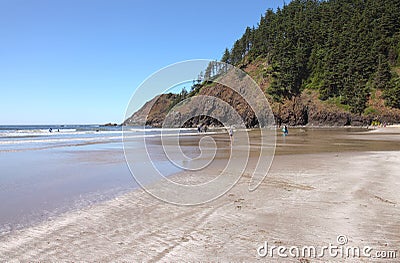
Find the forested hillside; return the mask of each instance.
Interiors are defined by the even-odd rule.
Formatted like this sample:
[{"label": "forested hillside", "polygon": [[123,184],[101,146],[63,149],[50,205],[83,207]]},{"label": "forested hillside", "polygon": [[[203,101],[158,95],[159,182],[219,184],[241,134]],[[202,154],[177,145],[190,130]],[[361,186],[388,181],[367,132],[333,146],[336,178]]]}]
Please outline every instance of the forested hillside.
[{"label": "forested hillside", "polygon": [[262,69],[263,78],[268,79],[270,83],[266,91],[276,101],[282,101],[299,95],[306,89],[317,91],[321,100],[330,100],[347,108],[352,112],[360,114],[366,110],[368,98],[376,91],[380,90],[387,106],[400,108],[400,80],[399,75],[400,31],[400,0],[332,0],[328,1],[306,0],[294,0],[277,11],[267,10],[256,28],[247,28],[241,38],[234,43],[231,50],[226,49],[221,61],[243,67],[256,61],[265,60],[267,66]]},{"label": "forested hillside", "polygon": [[[400,0],[294,0],[277,11],[267,10],[256,27],[248,27],[241,38],[234,43],[231,49],[226,49],[220,61],[238,66],[248,73],[260,86],[268,98],[278,124],[301,125],[327,125],[331,126],[360,125],[369,125],[373,123],[387,123],[400,122]],[[167,111],[183,99],[200,94],[218,97],[229,103],[241,100],[211,81],[218,76],[221,63],[211,62],[206,70],[198,76],[190,92],[183,91],[165,104],[166,109],[157,111],[146,121],[147,125],[160,125],[160,120],[164,118]],[[256,121],[251,117],[253,113],[236,103],[240,109],[248,127],[257,126]],[[138,119],[139,114],[130,119]]]}]

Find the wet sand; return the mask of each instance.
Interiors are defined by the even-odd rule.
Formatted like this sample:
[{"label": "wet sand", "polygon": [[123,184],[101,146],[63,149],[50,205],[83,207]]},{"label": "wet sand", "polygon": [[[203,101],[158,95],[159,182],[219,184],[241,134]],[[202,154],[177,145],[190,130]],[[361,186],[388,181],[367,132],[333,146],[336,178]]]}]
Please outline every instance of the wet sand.
[{"label": "wet sand", "polygon": [[[281,258],[277,256],[262,258],[257,253],[257,248],[266,241],[273,246],[323,246],[330,243],[337,244],[337,235],[345,235],[350,246],[370,246],[374,250],[398,250],[400,241],[400,196],[397,192],[400,188],[400,128],[383,128],[374,131],[333,129],[291,129],[288,137],[278,136],[276,154],[269,174],[257,190],[248,192],[248,183],[250,175],[247,170],[236,186],[219,199],[203,205],[188,207],[171,205],[153,198],[142,190],[137,190],[106,202],[62,215],[32,227],[16,231],[0,239],[0,261],[31,261],[165,261],[222,261],[315,262],[344,261],[344,259],[326,256],[322,258]],[[173,176],[175,181],[200,180],[210,180],[208,173],[192,176],[189,171]],[[370,262],[368,258],[350,258],[345,262]],[[254,163],[256,158],[250,158],[250,168]],[[397,262],[387,258],[384,262]],[[211,169],[221,169],[217,165]]]},{"label": "wet sand", "polygon": [[65,212],[82,208],[90,204],[108,200],[121,194],[132,190],[136,186],[125,163],[121,144],[114,146],[119,148],[111,148],[115,144],[104,144],[100,146],[88,145],[80,147],[70,147],[0,153],[0,165],[1,169],[0,186],[0,236],[10,231],[32,225]]}]

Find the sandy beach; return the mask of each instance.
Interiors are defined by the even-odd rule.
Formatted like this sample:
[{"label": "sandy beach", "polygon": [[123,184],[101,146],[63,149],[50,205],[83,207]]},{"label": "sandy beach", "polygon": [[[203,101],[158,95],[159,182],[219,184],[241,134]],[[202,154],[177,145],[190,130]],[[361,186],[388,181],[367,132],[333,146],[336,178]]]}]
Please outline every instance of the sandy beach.
[{"label": "sandy beach", "polygon": [[[249,172],[245,173],[238,183],[224,196],[206,204],[186,207],[168,204],[154,198],[142,190],[133,191],[109,201],[87,207],[78,211],[69,212],[31,227],[15,231],[0,238],[0,261],[86,261],[95,262],[115,261],[119,262],[144,261],[179,262],[183,261],[244,262],[262,261],[267,262],[382,262],[398,262],[398,252],[400,241],[400,196],[398,192],[400,188],[400,128],[391,127],[367,131],[358,131],[338,138],[334,133],[327,137],[317,137],[310,143],[305,129],[296,129],[286,138],[279,138],[274,161],[267,177],[256,191],[248,192]],[[346,239],[344,246],[360,247],[371,246],[371,257],[376,257],[376,252],[395,251],[397,259],[375,259],[364,256],[353,258],[335,257],[325,253],[324,257],[289,256],[285,258],[277,254],[261,257],[259,248],[267,242],[269,246],[293,247],[338,245],[338,235]],[[173,176],[176,181],[192,178],[190,172],[184,172]],[[203,178],[197,176],[196,180],[207,180],[207,174],[202,174]],[[249,163],[255,162],[254,157]]]}]

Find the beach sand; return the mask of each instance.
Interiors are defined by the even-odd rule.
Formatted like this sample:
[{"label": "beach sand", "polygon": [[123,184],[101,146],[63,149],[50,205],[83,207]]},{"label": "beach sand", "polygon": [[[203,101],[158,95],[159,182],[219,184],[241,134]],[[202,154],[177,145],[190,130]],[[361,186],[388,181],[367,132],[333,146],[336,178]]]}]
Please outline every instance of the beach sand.
[{"label": "beach sand", "polygon": [[[141,190],[134,191],[112,200],[77,211],[66,213],[52,220],[8,234],[0,239],[0,261],[154,261],[221,261],[308,262],[368,262],[372,260],[364,257],[347,259],[330,257],[327,252],[324,258],[292,257],[284,258],[268,255],[264,258],[257,255],[257,249],[266,242],[270,245],[292,247],[337,245],[337,236],[345,235],[348,240],[347,246],[370,247],[375,251],[390,251],[399,249],[400,239],[400,171],[400,152],[399,129],[366,131],[357,137],[357,144],[364,140],[372,143],[369,148],[356,151],[343,142],[338,142],[343,151],[335,149],[326,150],[316,147],[314,153],[307,147],[294,147],[289,140],[304,140],[301,129],[289,135],[284,144],[281,138],[278,142],[277,154],[267,177],[256,191],[248,192],[249,172],[245,173],[237,185],[222,197],[207,204],[188,207],[172,205],[158,200]],[[190,178],[188,171],[174,176],[177,181],[183,178]],[[203,173],[198,179],[206,180],[208,175]],[[396,259],[386,259],[385,262],[396,262]],[[377,147],[376,141],[382,142],[381,147]]]}]

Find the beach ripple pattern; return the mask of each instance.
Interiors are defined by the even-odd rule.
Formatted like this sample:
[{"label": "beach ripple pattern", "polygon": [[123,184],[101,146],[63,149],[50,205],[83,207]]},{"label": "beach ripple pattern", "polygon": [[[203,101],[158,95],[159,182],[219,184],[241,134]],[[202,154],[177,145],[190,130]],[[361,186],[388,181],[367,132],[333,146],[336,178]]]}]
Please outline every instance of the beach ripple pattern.
[{"label": "beach ripple pattern", "polygon": [[[159,199],[169,203],[180,205],[198,205],[214,200],[227,192],[238,182],[242,175],[249,175],[248,191],[254,191],[258,187],[266,176],[272,163],[275,151],[276,134],[274,116],[267,99],[261,89],[249,75],[240,69],[225,63],[208,60],[191,60],[170,65],[158,71],[145,80],[135,91],[126,110],[125,119],[129,118],[150,94],[162,94],[182,83],[190,83],[211,64],[217,72],[207,81],[219,87],[228,88],[240,95],[251,108],[257,119],[259,128],[258,132],[257,145],[251,145],[251,139],[242,116],[238,111],[236,106],[228,103],[220,98],[200,93],[185,99],[170,109],[163,121],[160,133],[154,136],[150,136],[154,130],[146,126],[147,118],[159,101],[151,100],[143,109],[141,115],[147,117],[136,121],[135,126],[140,126],[146,134],[140,142],[130,140],[131,126],[123,126],[123,143],[125,157],[129,168],[135,180],[146,192]],[[196,157],[188,155],[182,150],[185,146],[181,142],[186,134],[182,133],[171,135],[171,128],[183,128],[194,118],[207,116],[219,121],[226,129],[221,131],[228,135],[229,129],[234,128],[234,139],[227,143],[230,155],[223,168],[219,169],[207,169],[217,158],[218,146],[215,137],[219,134],[209,133],[194,134],[190,136],[199,136],[199,153]],[[172,180],[164,173],[165,162],[193,175],[205,173],[217,173],[210,176],[212,180],[195,184]],[[258,155],[257,163],[251,165],[247,164],[251,153]]]}]

